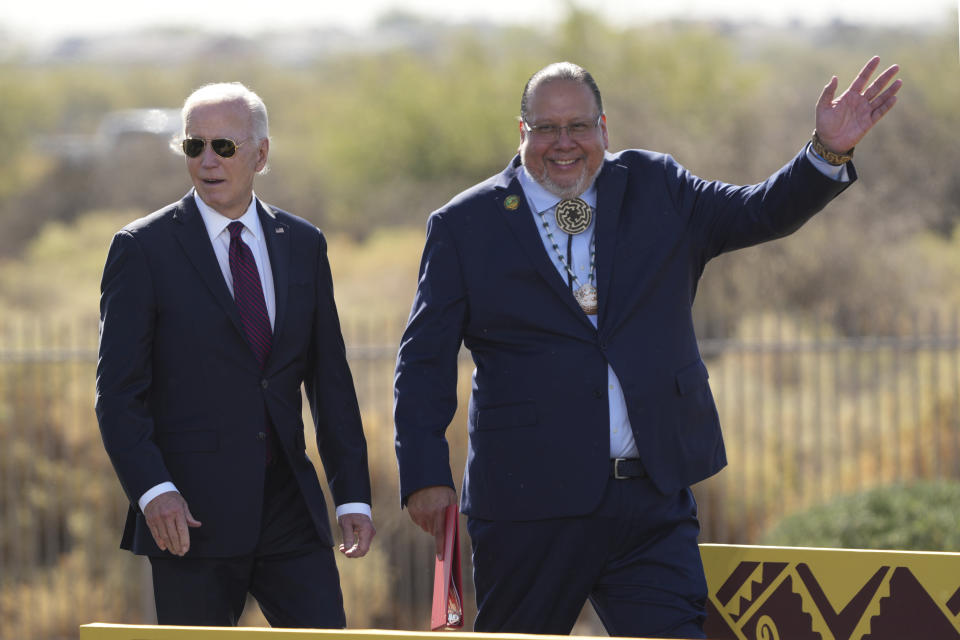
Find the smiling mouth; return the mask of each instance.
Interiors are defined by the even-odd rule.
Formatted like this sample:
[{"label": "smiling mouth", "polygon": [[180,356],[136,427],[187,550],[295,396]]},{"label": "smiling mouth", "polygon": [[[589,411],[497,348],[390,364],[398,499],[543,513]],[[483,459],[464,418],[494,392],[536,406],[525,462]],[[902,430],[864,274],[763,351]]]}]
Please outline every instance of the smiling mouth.
[{"label": "smiling mouth", "polygon": [[580,159],[576,159],[562,160],[557,159],[552,161],[553,163],[558,165],[564,167],[570,166],[576,163]]},{"label": "smiling mouth", "polygon": [[224,180],[222,179],[202,179],[202,182],[209,185],[214,185],[219,184],[224,182]]}]

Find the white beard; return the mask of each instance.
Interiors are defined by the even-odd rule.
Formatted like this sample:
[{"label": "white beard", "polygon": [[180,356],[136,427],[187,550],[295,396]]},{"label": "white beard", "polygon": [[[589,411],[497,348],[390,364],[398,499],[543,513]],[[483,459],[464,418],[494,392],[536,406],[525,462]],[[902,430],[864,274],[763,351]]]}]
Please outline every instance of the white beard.
[{"label": "white beard", "polygon": [[568,187],[564,187],[553,182],[545,165],[541,175],[530,174],[545,189],[552,194],[562,199],[576,198],[583,194],[590,186],[594,181],[602,168],[602,163],[592,175],[587,176],[585,170],[581,175],[579,179],[572,185]]}]

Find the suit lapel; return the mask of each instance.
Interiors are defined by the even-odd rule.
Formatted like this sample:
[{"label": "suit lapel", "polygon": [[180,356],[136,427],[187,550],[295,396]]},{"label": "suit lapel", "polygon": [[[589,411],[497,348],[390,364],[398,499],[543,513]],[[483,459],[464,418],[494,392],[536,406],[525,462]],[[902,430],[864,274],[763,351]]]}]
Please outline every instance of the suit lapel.
[{"label": "suit lapel", "polygon": [[181,246],[202,280],[225,311],[242,336],[246,336],[235,302],[228,289],[201,216],[191,193],[183,198],[173,216],[175,222],[173,226],[174,234]]},{"label": "suit lapel", "polygon": [[275,213],[269,205],[257,200],[257,209],[269,254],[270,264],[273,275],[275,296],[275,315],[273,337],[273,343],[275,348],[282,329],[288,303],[291,251],[290,253],[290,230],[289,226],[279,221]]},{"label": "suit lapel", "polygon": [[608,160],[597,180],[597,225],[596,252],[598,299],[598,323],[610,324],[605,321],[609,308],[611,293],[612,273],[615,255],[618,223],[626,187],[628,174],[627,167]]},{"label": "suit lapel", "polygon": [[560,275],[547,254],[525,195],[516,176],[519,161],[516,157],[509,167],[497,177],[493,197],[497,212],[501,215],[526,254],[534,264],[535,268],[568,308],[588,327],[594,331],[593,325],[583,312],[566,283]]}]

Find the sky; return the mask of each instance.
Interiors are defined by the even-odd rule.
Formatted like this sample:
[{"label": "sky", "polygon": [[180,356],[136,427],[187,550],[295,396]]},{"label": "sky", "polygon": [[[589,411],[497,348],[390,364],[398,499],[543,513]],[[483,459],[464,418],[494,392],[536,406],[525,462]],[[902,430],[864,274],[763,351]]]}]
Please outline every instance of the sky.
[{"label": "sky", "polygon": [[[305,26],[339,26],[354,30],[366,28],[386,12],[397,9],[454,22],[476,19],[530,25],[540,22],[549,23],[566,14],[570,0],[353,0],[332,2],[326,0],[142,0],[1,0],[0,5],[0,29],[16,34],[17,39],[42,41],[69,35],[93,34],[148,26],[185,25],[212,31],[251,34],[266,30]],[[753,19],[781,24],[795,18],[813,24],[838,18],[848,21],[886,24],[941,23],[953,19],[951,11],[960,6],[959,0],[718,0],[574,0],[576,6],[595,12],[613,24],[640,23],[674,17],[725,18],[737,21]]]}]

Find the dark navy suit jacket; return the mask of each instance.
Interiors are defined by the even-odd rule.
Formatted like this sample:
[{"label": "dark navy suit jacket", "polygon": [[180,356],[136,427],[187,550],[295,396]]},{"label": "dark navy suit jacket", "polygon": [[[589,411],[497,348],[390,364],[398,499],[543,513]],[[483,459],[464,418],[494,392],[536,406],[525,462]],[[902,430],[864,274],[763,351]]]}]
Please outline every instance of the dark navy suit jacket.
[{"label": "dark navy suit jacket", "polygon": [[160,555],[136,502],[145,491],[162,482],[172,480],[203,527],[191,529],[191,556],[237,556],[254,550],[260,529],[265,467],[265,430],[272,425],[324,544],[333,544],[324,498],[315,469],[306,455],[300,384],[304,383],[313,416],[320,453],[335,503],[371,502],[366,447],[353,383],[347,361],[335,304],[324,236],[315,226],[289,213],[258,203],[258,212],[266,240],[275,283],[276,311],[272,348],[263,371],[250,347],[192,193],[180,201],[126,226],[114,236],[104,270],[101,289],[101,335],[97,377],[96,410],[105,446],[131,504],[121,546],[139,554]]},{"label": "dark navy suit jacket", "polygon": [[[699,279],[708,260],[719,254],[790,234],[849,185],[824,177],[801,152],[788,164],[761,184],[741,187],[699,179],[668,156],[638,149],[607,155],[597,181],[596,262],[599,302],[598,329],[587,319],[547,255],[518,180],[519,157],[501,173],[459,195],[429,217],[417,292],[399,352],[395,388],[395,425],[402,498],[427,485],[453,485],[444,433],[456,410],[457,355],[462,343],[469,349],[476,364],[468,410],[469,447],[460,508],[469,516],[492,520],[527,520],[579,515],[592,511],[601,499],[609,472],[608,363],[621,382],[639,455],[657,489],[669,494],[714,474],[727,463],[719,421],[694,332],[691,310]],[[518,207],[506,206],[508,196],[517,196]]]}]

